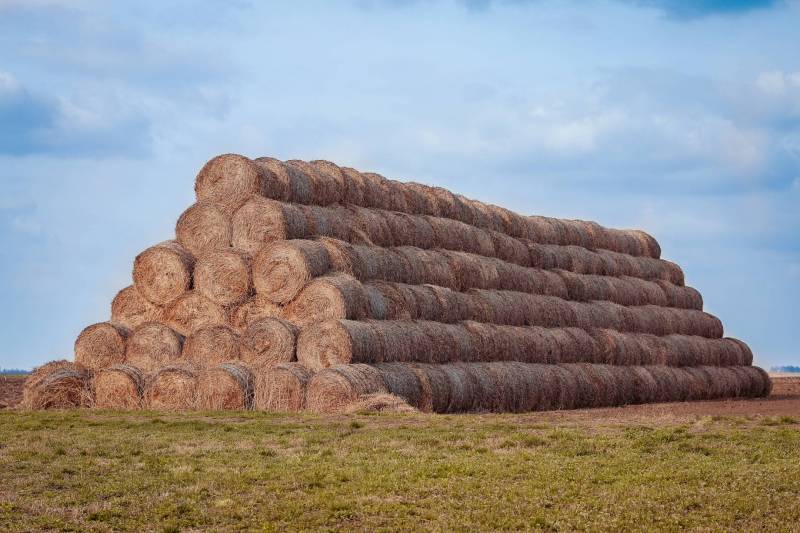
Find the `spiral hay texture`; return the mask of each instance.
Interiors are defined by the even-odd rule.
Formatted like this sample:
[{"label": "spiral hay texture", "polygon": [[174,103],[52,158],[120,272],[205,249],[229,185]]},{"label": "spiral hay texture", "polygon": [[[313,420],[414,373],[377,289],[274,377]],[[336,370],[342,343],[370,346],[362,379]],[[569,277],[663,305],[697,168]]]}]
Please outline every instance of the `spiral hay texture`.
[{"label": "spiral hay texture", "polygon": [[721,320],[704,311],[702,294],[686,284],[681,266],[662,258],[657,240],[642,231],[610,229],[593,222],[523,215],[421,183],[395,181],[325,161],[282,160],[226,154],[211,159],[200,171],[195,182],[196,202],[182,213],[175,226],[175,238],[150,247],[135,257],[131,285],[118,292],[112,303],[110,321],[86,327],[75,342],[75,364],[46,367],[30,380],[28,405],[37,408],[91,405],[110,408],[176,410],[199,409],[344,412],[413,411],[450,413],[472,411],[514,412],[767,395],[771,384],[763,371],[752,366],[753,354],[744,342],[726,337]]}]

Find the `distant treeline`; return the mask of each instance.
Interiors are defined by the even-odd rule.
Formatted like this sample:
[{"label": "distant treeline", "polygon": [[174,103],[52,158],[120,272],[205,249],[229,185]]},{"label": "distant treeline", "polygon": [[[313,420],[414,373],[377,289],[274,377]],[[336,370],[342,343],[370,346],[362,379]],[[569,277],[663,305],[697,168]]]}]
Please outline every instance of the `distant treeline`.
[{"label": "distant treeline", "polygon": [[31,372],[29,370],[17,369],[0,369],[0,375],[7,374],[27,374]]},{"label": "distant treeline", "polygon": [[796,373],[800,373],[800,366],[774,366],[769,369],[773,372]]}]

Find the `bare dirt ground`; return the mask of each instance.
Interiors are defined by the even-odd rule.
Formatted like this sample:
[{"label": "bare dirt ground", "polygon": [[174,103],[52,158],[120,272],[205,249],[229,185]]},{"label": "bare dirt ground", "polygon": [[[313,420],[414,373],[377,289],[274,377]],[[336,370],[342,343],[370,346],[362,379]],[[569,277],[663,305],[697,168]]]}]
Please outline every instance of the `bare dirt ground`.
[{"label": "bare dirt ground", "polygon": [[[531,413],[529,416],[544,420],[586,420],[599,419],[622,422],[642,419],[655,420],[662,419],[666,422],[705,416],[800,416],[800,376],[786,375],[773,375],[773,392],[768,398],[754,399],[738,399],[711,401],[637,405],[613,408],[589,409],[540,413]],[[21,400],[25,376],[0,376],[0,409],[17,407]]]}]

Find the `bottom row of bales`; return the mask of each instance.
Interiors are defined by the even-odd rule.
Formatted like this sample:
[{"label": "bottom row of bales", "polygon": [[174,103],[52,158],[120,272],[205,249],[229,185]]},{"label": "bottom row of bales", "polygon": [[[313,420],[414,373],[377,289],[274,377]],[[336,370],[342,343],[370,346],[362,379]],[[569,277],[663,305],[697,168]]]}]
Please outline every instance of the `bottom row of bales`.
[{"label": "bottom row of bales", "polygon": [[134,410],[142,408],[163,411],[200,410],[239,410],[345,412],[358,408],[373,410],[416,410],[441,413],[468,412],[522,412],[726,398],[768,396],[771,390],[771,380],[761,368],[749,366],[716,367],[622,366],[581,363],[559,364],[535,364],[512,362],[433,364],[395,363],[338,365],[316,373],[297,363],[287,363],[255,371],[239,362],[223,363],[214,368],[198,370],[186,364],[166,366],[148,374],[131,365],[117,365],[93,372],[76,363],[57,361],[36,369],[25,383],[22,406],[32,409],[59,409],[81,407]]}]

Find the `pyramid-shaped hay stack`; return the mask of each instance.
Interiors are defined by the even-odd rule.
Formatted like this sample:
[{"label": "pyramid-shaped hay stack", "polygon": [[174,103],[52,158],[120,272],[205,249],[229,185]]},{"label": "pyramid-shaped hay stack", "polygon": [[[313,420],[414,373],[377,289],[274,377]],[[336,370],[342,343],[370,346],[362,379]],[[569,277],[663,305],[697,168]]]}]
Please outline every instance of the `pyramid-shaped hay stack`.
[{"label": "pyramid-shaped hay stack", "polygon": [[44,366],[27,383],[26,404],[33,408],[87,406],[163,409],[248,409],[344,412],[375,410],[454,412],[477,411],[515,412],[768,395],[772,384],[764,371],[752,366],[753,352],[740,340],[724,338],[721,321],[704,312],[701,293],[685,285],[681,267],[663,259],[657,241],[642,231],[609,229],[592,222],[521,215],[434,187],[390,180],[323,161],[303,162],[225,155],[210,160],[196,177],[197,202],[178,218],[175,239],[154,245],[135,258],[132,285],[121,290],[111,305],[111,321],[86,327],[75,342],[75,364],[63,362]]}]

